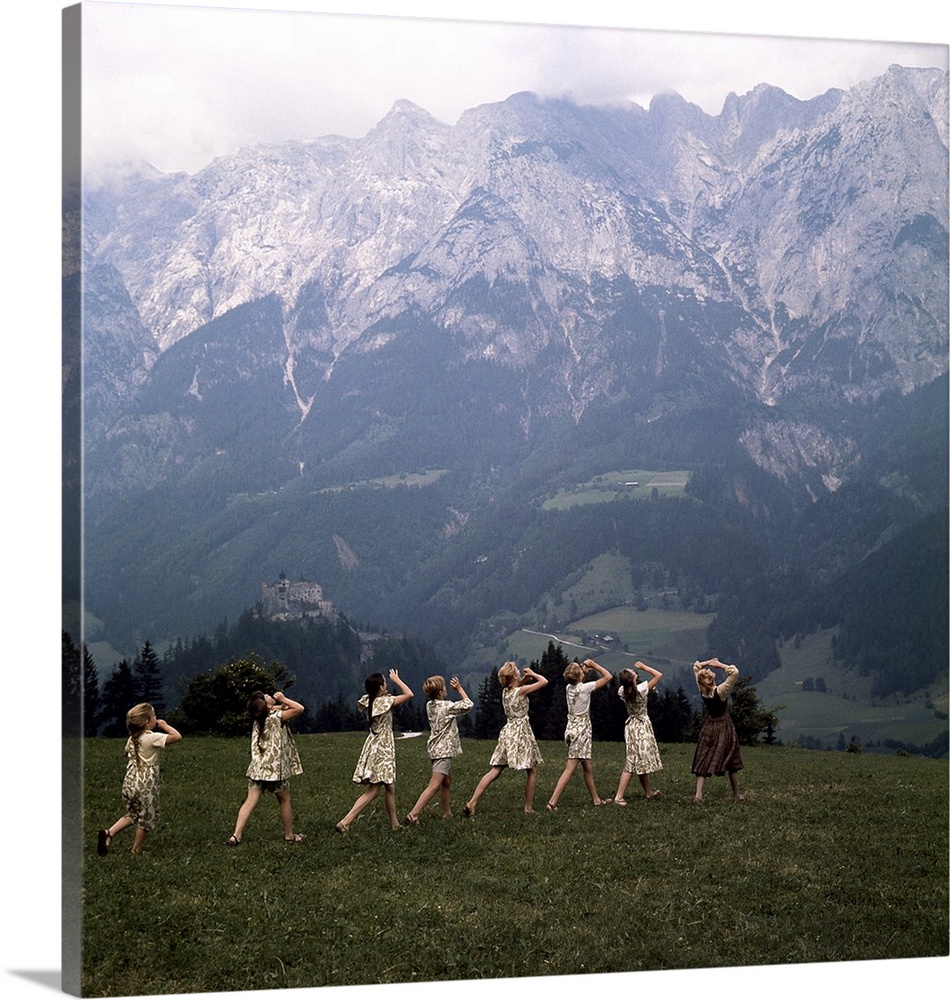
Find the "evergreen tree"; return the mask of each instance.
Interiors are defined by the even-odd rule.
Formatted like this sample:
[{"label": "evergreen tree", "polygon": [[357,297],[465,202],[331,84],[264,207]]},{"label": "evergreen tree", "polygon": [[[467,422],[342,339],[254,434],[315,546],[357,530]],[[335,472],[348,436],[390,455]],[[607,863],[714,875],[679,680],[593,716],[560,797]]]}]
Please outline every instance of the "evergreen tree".
[{"label": "evergreen tree", "polygon": [[648,710],[657,740],[662,743],[671,743],[682,742],[687,739],[694,713],[693,709],[682,687],[678,686],[675,690],[665,689],[659,697],[648,699]]},{"label": "evergreen tree", "polygon": [[474,723],[475,738],[488,739],[496,736],[505,723],[505,717],[502,705],[501,687],[498,681],[498,669],[494,668],[483,680],[479,688],[476,700],[476,710]]},{"label": "evergreen tree", "polygon": [[82,691],[81,656],[69,633],[64,630],[61,634],[61,688],[62,710],[62,736],[67,737],[79,736],[82,732]]},{"label": "evergreen tree", "polygon": [[530,667],[548,680],[548,685],[530,697],[529,713],[533,730],[538,740],[563,740],[567,719],[566,684],[563,674],[570,661],[564,653],[561,646],[550,641],[539,662],[533,661]]},{"label": "evergreen tree", "polygon": [[99,686],[98,672],[93,658],[87,646],[83,643],[83,735],[89,737],[93,737],[97,735],[101,718],[102,709]]},{"label": "evergreen tree", "polygon": [[146,640],[134,662],[134,674],[140,700],[152,704],[158,717],[162,717],[165,712],[164,688],[161,670],[159,666],[158,658],[150,642]]},{"label": "evergreen tree", "polygon": [[770,725],[774,731],[778,721],[777,716],[773,710],[764,708],[759,701],[756,691],[749,676],[743,676],[738,679],[732,691],[730,702],[730,714],[741,744],[754,745],[759,742],[759,735]]},{"label": "evergreen tree", "polygon": [[142,700],[130,665],[124,658],[113,671],[103,687],[102,694],[102,707],[103,735],[113,737],[127,735],[125,720],[127,711]]}]

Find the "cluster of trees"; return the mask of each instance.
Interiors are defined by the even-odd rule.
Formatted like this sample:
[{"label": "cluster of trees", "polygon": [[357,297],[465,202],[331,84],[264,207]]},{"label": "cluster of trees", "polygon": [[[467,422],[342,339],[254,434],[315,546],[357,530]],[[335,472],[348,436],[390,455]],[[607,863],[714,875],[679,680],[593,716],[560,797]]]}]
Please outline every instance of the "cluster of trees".
[{"label": "cluster of trees", "polygon": [[[64,719],[66,735],[125,736],[125,713],[134,704],[146,700],[177,726],[195,734],[234,736],[247,733],[246,699],[253,690],[294,689],[295,679],[282,662],[251,653],[228,658],[192,675],[184,685],[180,704],[168,708],[164,699],[161,661],[147,640],[131,664],[123,660],[101,686],[93,659],[86,647],[78,648],[67,631],[62,634]],[[532,698],[530,709],[533,728],[539,740],[561,740],[567,717],[564,671],[570,662],[561,647],[551,642],[540,659],[532,662],[532,668],[549,679],[549,685]],[[649,699],[648,708],[659,742],[681,742],[695,739],[703,716],[679,685]],[[742,743],[774,742],[777,719],[773,711],[763,708],[748,678],[739,678],[732,699],[732,716]],[[300,732],[352,731],[366,727],[353,698],[338,694],[313,703],[294,726]],[[495,737],[505,721],[496,669],[481,684],[476,697],[476,712],[460,721],[461,734],[487,739]],[[597,740],[623,741],[626,712],[613,681],[605,695],[592,699],[592,722]],[[417,697],[394,710],[394,721],[403,731],[427,729],[425,698],[416,680]],[[383,651],[379,669],[387,670],[394,665],[391,648]],[[366,674],[375,669],[372,660],[363,666]]]},{"label": "cluster of trees", "polygon": [[116,666],[109,677],[101,684],[95,662],[87,646],[77,647],[69,633],[62,631],[62,669],[63,733],[69,736],[120,736],[126,734],[125,717],[129,708],[143,700],[151,703],[160,717],[165,713],[166,705],[162,673],[157,653],[147,640],[131,664],[125,658]]},{"label": "cluster of trees", "polygon": [[[532,696],[529,710],[535,736],[543,740],[561,740],[563,736],[567,718],[566,689],[563,673],[570,661],[561,647],[550,642],[540,660],[531,662],[532,669],[549,679],[548,685]],[[703,720],[703,709],[696,695],[692,701],[681,685],[659,687],[646,703],[658,742],[687,742],[696,739]],[[775,712],[762,706],[749,677],[741,677],[733,690],[730,711],[741,742],[749,745],[761,742],[775,744],[778,720]],[[591,699],[591,719],[595,739],[607,741],[623,741],[627,712],[622,700],[618,695],[619,686],[615,676],[604,692]],[[474,722],[473,736],[487,739],[495,737],[505,721],[496,668],[480,685],[476,702],[478,709]]]}]

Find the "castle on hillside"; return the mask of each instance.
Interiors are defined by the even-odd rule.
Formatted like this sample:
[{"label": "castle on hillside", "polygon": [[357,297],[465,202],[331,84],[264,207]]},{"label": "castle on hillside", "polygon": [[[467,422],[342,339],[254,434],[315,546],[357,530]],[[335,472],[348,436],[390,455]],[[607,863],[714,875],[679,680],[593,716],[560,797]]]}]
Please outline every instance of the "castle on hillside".
[{"label": "castle on hillside", "polygon": [[262,583],[262,614],[267,618],[274,620],[287,620],[304,618],[323,617],[332,618],[335,614],[332,603],[324,594],[320,585],[307,581],[289,582],[282,571],[276,584]]}]

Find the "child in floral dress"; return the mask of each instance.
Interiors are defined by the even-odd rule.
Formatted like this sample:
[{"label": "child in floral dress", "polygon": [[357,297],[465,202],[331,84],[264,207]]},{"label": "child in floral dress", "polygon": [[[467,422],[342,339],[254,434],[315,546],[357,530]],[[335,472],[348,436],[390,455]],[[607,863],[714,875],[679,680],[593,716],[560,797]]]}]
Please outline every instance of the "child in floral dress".
[{"label": "child in floral dress", "polygon": [[[101,857],[108,853],[114,836],[134,823],[136,828],[131,853],[142,854],[147,833],[158,824],[160,809],[160,792],[161,776],[159,760],[161,751],[167,746],[183,739],[178,731],[163,720],[157,719],[153,706],[143,702],[132,707],[126,714],[126,724],[129,735],[124,751],[128,761],[121,791],[126,814],[108,828],[98,831],[97,852]],[[155,727],[162,731],[156,734]]]},{"label": "child in floral dress", "polygon": [[[613,675],[590,658],[582,664],[575,661],[568,665],[563,675],[567,683],[566,693],[568,713],[565,735],[567,750],[567,763],[546,806],[548,811],[555,811],[560,797],[579,765],[581,765],[585,784],[596,807],[605,804],[598,794],[595,785],[591,760],[592,752],[592,727],[589,711],[591,694],[611,681]],[[584,681],[589,670],[596,670],[600,676],[594,681]]]},{"label": "child in floral dress", "polygon": [[285,842],[294,844],[302,842],[306,834],[294,832],[290,791],[290,778],[301,774],[303,770],[288,723],[305,711],[303,704],[287,698],[280,690],[272,696],[256,690],[249,698],[247,709],[252,722],[251,739],[251,760],[246,773],[248,784],[247,796],[238,813],[233,833],[226,842],[229,847],[240,846],[245,825],[264,792],[273,793],[277,801]]},{"label": "child in floral dress", "polygon": [[624,797],[633,774],[637,775],[647,799],[655,799],[661,795],[660,791],[650,788],[650,774],[663,769],[654,732],[647,710],[648,695],[662,679],[662,673],[638,660],[634,667],[651,675],[648,681],[639,682],[638,675],[635,669],[624,669],[617,675],[620,686],[618,693],[626,706],[628,717],[625,728],[626,759],[613,802],[618,806],[628,805]]},{"label": "child in floral dress", "polygon": [[479,782],[471,798],[464,806],[464,816],[474,818],[477,803],[489,785],[497,779],[506,768],[526,771],[526,778],[524,801],[524,813],[533,813],[533,802],[537,778],[537,768],[543,760],[530,724],[527,697],[548,684],[547,679],[529,667],[525,668],[523,677],[514,661],[508,661],[498,670],[498,679],[503,688],[502,701],[506,719],[490,761],[490,769]]},{"label": "child in floral dress", "polygon": [[389,678],[400,690],[400,694],[393,696],[388,691],[385,678],[378,671],[369,676],[365,681],[366,693],[359,699],[358,706],[367,716],[369,727],[353,777],[355,783],[369,785],[368,789],[359,796],[350,811],[334,826],[338,833],[348,833],[351,824],[367,805],[375,800],[381,789],[385,791],[385,805],[392,829],[400,829],[396,811],[394,787],[396,768],[391,709],[413,698],[413,691],[400,679],[397,670],[390,670]]},{"label": "child in floral dress", "polygon": [[461,697],[456,701],[448,701],[444,678],[440,674],[427,678],[423,685],[423,691],[428,696],[427,713],[430,729],[427,751],[432,764],[432,777],[405,819],[407,826],[419,823],[419,814],[428,802],[439,792],[443,819],[452,819],[450,797],[452,759],[462,753],[456,718],[469,712],[473,707],[473,702],[469,699],[457,677],[452,678],[450,685]]}]

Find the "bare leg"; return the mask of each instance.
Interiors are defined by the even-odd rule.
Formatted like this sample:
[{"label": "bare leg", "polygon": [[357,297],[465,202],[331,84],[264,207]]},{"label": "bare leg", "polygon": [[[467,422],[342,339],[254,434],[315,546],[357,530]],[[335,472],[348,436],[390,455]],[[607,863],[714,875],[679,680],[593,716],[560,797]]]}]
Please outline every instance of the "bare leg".
[{"label": "bare leg", "polygon": [[464,811],[466,816],[473,816],[478,802],[481,797],[489,785],[497,779],[505,770],[505,766],[493,766],[482,778],[479,782],[471,798],[465,805]]},{"label": "bare leg", "polygon": [[526,780],[524,802],[524,812],[529,814],[534,812],[533,807],[533,801],[535,793],[537,780],[537,768],[533,767],[528,770]]},{"label": "bare leg", "polygon": [[552,811],[556,808],[558,800],[575,772],[579,761],[577,758],[569,758],[566,763],[565,767],[560,776],[553,792],[547,804],[548,811]]},{"label": "bare leg", "polygon": [[288,788],[276,793],[276,797],[279,805],[280,817],[283,830],[283,835],[285,840],[290,840],[295,838],[293,823],[290,792]]},{"label": "bare leg", "polygon": [[651,790],[650,783],[650,775],[645,773],[643,774],[638,774],[638,778],[647,799],[654,799],[662,794],[657,790]]},{"label": "bare leg", "polygon": [[[407,823],[412,824],[418,821],[419,814],[432,798],[436,792],[443,784],[443,775],[437,773],[433,773],[428,784],[418,798],[415,804],[406,816]],[[444,800],[443,802],[443,814],[445,810]]]},{"label": "bare leg", "polygon": [[452,781],[452,775],[444,775],[441,785],[440,796],[440,803],[442,811],[442,819],[451,819],[453,816],[451,809],[451,798],[450,794]]},{"label": "bare leg", "polygon": [[342,833],[347,832],[352,822],[362,811],[367,806],[376,798],[382,785],[378,784],[372,784],[367,791],[364,792],[359,796],[351,809],[346,815],[336,826],[337,830]]},{"label": "bare leg", "polygon": [[703,789],[705,778],[702,776],[697,776],[696,789],[694,799],[697,803],[703,801]]},{"label": "bare leg", "polygon": [[401,827],[397,816],[394,784],[384,784],[385,793],[384,802],[387,814],[390,820],[391,827],[394,831]]},{"label": "bare leg", "polygon": [[113,838],[120,832],[133,824],[133,820],[129,816],[125,816],[114,823],[104,831],[106,836],[104,848],[107,853]]},{"label": "bare leg", "polygon": [[142,854],[144,847],[144,843],[148,832],[140,827],[136,827],[132,849],[132,854]]},{"label": "bare leg", "polygon": [[625,794],[632,776],[632,772],[627,771],[623,771],[620,777],[616,793],[613,800],[615,805],[626,805]]},{"label": "bare leg", "polygon": [[738,772],[734,771],[729,771],[729,777],[733,794],[733,799],[736,801],[743,801],[745,797],[744,794],[740,794],[739,789]]},{"label": "bare leg", "polygon": [[234,829],[233,838],[239,842],[243,836],[243,831],[250,816],[260,799],[262,792],[259,786],[249,786],[247,796],[239,810]]},{"label": "bare leg", "polygon": [[592,763],[589,759],[581,760],[581,762],[585,784],[595,806],[599,806],[605,804],[598,794],[595,786]]}]

